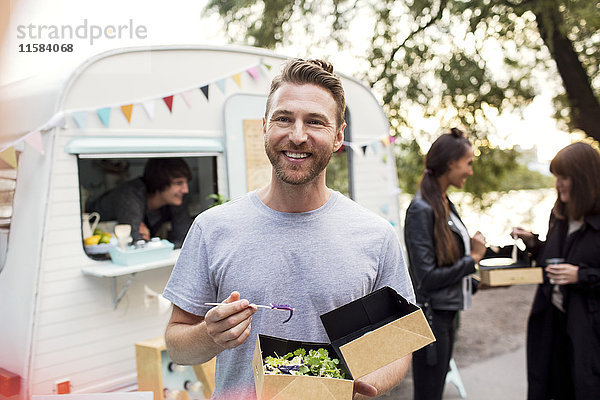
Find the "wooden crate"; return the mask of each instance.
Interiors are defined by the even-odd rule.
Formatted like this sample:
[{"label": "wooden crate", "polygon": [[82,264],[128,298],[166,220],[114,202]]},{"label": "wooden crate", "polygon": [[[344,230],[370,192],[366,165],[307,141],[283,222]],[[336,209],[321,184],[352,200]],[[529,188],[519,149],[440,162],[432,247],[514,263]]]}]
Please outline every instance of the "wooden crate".
[{"label": "wooden crate", "polygon": [[[140,342],[135,345],[138,382],[138,390],[153,391],[155,400],[165,400],[165,389],[173,393],[178,392],[174,397],[178,400],[187,400],[210,399],[214,388],[215,358],[204,364],[187,367],[173,365],[167,353],[163,336]],[[202,393],[192,393],[183,388],[186,381],[202,383]],[[169,370],[169,366],[174,366],[174,371]]]}]

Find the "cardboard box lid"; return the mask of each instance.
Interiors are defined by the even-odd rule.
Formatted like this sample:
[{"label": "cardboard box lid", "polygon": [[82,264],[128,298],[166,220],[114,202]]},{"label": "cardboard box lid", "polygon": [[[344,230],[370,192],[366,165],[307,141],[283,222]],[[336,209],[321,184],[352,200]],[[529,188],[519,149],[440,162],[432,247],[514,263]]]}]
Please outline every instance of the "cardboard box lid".
[{"label": "cardboard box lid", "polygon": [[418,306],[410,303],[390,287],[385,287],[322,315],[321,319],[328,336],[334,349],[340,358],[346,365],[353,378],[357,379],[435,341],[433,334],[422,312]]}]

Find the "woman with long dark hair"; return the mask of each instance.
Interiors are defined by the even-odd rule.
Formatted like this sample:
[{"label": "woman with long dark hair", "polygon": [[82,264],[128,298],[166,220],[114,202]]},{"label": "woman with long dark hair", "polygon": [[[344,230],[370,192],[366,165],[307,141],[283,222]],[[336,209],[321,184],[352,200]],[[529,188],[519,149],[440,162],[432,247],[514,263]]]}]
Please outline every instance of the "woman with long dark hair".
[{"label": "woman with long dark hair", "polygon": [[545,399],[598,399],[600,395],[600,152],[584,142],[576,142],[560,150],[551,162],[550,170],[556,179],[557,199],[551,213],[547,237],[544,243],[536,235],[520,228],[513,229],[513,236],[522,238],[539,265],[545,267],[544,282],[538,286],[528,321],[527,346],[528,400]]},{"label": "woman with long dark hair", "polygon": [[441,135],[432,145],[425,158],[425,170],[420,183],[420,187],[407,210],[404,232],[412,278],[418,304],[423,308],[437,341],[413,354],[413,383],[415,400],[441,400],[454,342],[457,313],[470,307],[472,291],[472,275],[475,271],[475,265],[485,254],[485,239],[479,231],[471,238],[454,205],[448,198],[447,191],[450,186],[462,188],[467,178],[472,176],[473,149],[469,141],[459,129],[453,128],[450,133]]}]

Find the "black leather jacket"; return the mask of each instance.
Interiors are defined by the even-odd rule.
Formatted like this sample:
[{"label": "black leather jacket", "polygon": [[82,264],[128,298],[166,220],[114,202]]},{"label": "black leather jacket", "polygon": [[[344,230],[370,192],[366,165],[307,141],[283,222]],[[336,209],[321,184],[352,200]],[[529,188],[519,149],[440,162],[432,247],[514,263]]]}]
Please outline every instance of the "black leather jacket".
[{"label": "black leather jacket", "polygon": [[[427,301],[433,309],[442,310],[462,310],[463,304],[462,278],[475,272],[475,262],[471,256],[463,256],[455,264],[440,266],[437,261],[434,243],[434,210],[418,191],[407,208],[404,233],[409,262],[409,270],[415,291],[418,304],[423,306]],[[458,229],[449,221],[450,228],[454,234],[461,254],[465,252],[464,243]],[[450,202],[450,209],[458,216],[455,206]]]}]

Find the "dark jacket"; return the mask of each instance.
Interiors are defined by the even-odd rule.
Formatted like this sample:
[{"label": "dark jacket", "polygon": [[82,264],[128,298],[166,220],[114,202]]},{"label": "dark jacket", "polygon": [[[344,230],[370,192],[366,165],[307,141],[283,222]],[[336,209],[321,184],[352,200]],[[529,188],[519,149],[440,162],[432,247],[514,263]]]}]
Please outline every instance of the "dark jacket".
[{"label": "dark jacket", "polygon": [[[563,305],[565,310],[567,334],[570,340],[570,351],[573,360],[571,367],[575,390],[575,399],[598,399],[600,395],[600,214],[584,217],[584,223],[581,229],[568,236],[568,222],[551,217],[546,243],[538,242],[536,248],[532,249],[538,265],[546,266],[544,260],[557,257],[564,258],[566,263],[579,266],[578,275],[578,283],[560,286],[563,296]],[[552,328],[553,317],[551,295],[553,286],[545,275],[543,283],[539,285],[534,299],[528,325],[527,350],[528,364],[529,399],[548,399],[550,354],[553,350],[552,338],[554,332]]]},{"label": "dark jacket", "polygon": [[[463,304],[462,278],[475,272],[475,264],[472,256],[463,256],[454,265],[438,265],[435,252],[434,237],[434,210],[418,191],[407,208],[404,233],[409,262],[409,270],[416,294],[417,302],[421,305],[428,301],[433,309],[442,310],[462,310]],[[449,221],[450,228],[454,234],[460,253],[464,255],[465,249],[463,239],[458,229]],[[450,202],[450,209],[458,216],[455,206]]]}]

